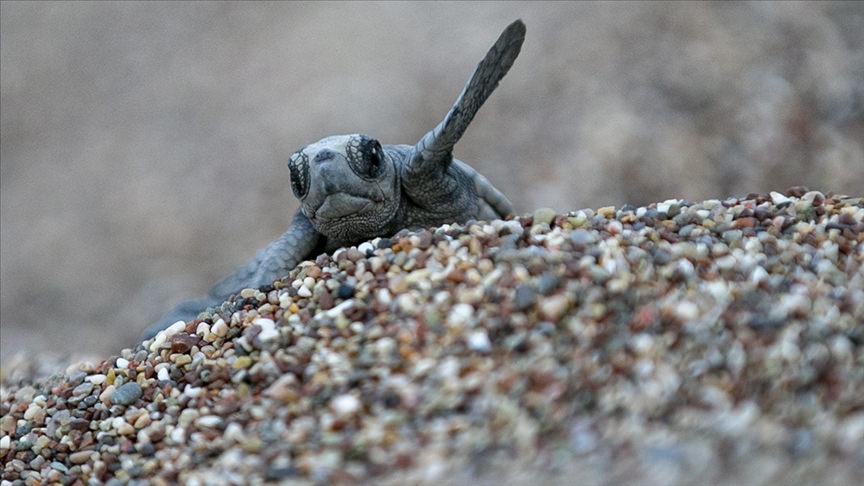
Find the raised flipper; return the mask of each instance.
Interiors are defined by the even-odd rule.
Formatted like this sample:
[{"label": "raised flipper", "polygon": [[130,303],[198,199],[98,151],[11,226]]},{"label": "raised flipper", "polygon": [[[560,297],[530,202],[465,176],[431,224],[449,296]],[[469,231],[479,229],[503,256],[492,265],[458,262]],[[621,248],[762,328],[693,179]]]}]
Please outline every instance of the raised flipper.
[{"label": "raised flipper", "polygon": [[221,281],[212,288],[207,298],[188,301],[182,303],[169,312],[156,324],[147,329],[143,337],[147,339],[179,320],[192,320],[209,307],[218,306],[232,294],[244,288],[257,288],[265,286],[286,275],[299,263],[313,255],[323,238],[314,228],[311,223],[299,210],[295,215],[287,231],[276,240],[259,252],[253,260]]},{"label": "raised flipper", "polygon": [[441,122],[415,145],[403,169],[403,184],[410,197],[421,196],[430,189],[441,183],[442,176],[453,159],[452,152],[454,146],[462,136],[479,109],[488,98],[508,71],[519,54],[526,32],[525,24],[520,20],[516,20],[506,28],[478,66],[452,108]]}]

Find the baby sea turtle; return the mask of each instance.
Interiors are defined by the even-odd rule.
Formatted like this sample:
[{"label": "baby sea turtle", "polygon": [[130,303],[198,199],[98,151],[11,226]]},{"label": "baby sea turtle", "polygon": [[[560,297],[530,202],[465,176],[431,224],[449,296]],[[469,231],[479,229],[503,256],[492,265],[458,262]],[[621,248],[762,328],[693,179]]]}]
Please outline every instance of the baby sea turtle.
[{"label": "baby sea turtle", "polygon": [[513,64],[523,44],[526,28],[522,20],[517,20],[506,28],[478,66],[451,109],[440,123],[413,145],[383,145],[369,135],[357,134],[331,136],[301,148],[288,161],[292,189],[301,204],[286,232],[257,254],[255,258],[213,287],[207,298],[184,302],[168,313],[144,334],[149,338],[178,320],[190,320],[209,307],[217,306],[241,289],[265,286],[286,275],[300,262],[323,253],[378,237],[390,236],[402,229],[429,227],[472,220],[489,220],[502,218],[513,213],[513,207],[506,197],[485,178],[465,163],[453,158],[453,149],[478,111]]}]

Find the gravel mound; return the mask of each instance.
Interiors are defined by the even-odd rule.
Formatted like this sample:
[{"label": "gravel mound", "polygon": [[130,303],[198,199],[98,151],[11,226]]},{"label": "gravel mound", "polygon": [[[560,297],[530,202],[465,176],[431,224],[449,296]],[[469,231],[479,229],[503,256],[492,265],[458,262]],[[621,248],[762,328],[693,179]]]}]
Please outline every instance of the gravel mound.
[{"label": "gravel mound", "polygon": [[100,363],[82,363],[47,379],[15,379],[15,370],[4,370],[0,448],[3,485],[61,481],[65,484],[155,484],[354,483],[596,483],[687,484],[707,482],[853,484],[864,471],[864,200],[795,188],[785,192],[695,203],[675,199],[645,207],[611,207],[560,214],[544,209],[511,221],[472,222],[382,238],[305,262],[271,287],[244,290],[220,308],[189,323],[180,322],[138,346]]}]

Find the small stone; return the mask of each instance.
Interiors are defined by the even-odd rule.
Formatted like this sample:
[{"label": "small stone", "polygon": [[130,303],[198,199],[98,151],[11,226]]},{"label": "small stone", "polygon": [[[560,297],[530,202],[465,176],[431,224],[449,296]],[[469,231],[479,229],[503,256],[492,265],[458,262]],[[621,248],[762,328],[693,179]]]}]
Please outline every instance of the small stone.
[{"label": "small stone", "polygon": [[68,456],[70,462],[77,465],[83,464],[88,462],[95,453],[94,451],[79,451],[74,453],[73,453]]},{"label": "small stone", "polygon": [[227,333],[228,329],[227,325],[223,319],[220,319],[212,326],[211,331],[212,333],[219,337],[224,337]]},{"label": "small stone", "polygon": [[170,338],[170,349],[172,353],[179,353],[184,354],[189,352],[193,346],[197,345],[199,341],[198,336],[184,333],[178,333]]},{"label": "small stone", "polygon": [[789,198],[778,192],[773,192],[773,191],[769,193],[773,203],[774,204],[779,207],[783,207],[787,205],[791,204],[792,200]]},{"label": "small stone", "polygon": [[250,367],[253,363],[251,358],[247,356],[242,356],[237,358],[233,365],[233,369],[244,369]]},{"label": "small stone", "polygon": [[94,388],[94,384],[90,382],[85,382],[73,389],[72,394],[76,396],[84,396],[90,394]]},{"label": "small stone", "polygon": [[87,377],[87,381],[88,381],[94,385],[98,386],[103,384],[106,380],[106,375],[102,374],[94,374],[96,375],[91,375]]},{"label": "small stone", "polygon": [[132,435],[136,432],[133,426],[121,418],[118,417],[119,421],[114,424],[114,428],[116,429],[118,435],[124,436],[128,435]]},{"label": "small stone", "polygon": [[681,301],[676,305],[674,310],[676,315],[681,322],[687,322],[695,320],[699,315],[699,310],[698,306],[694,303],[690,301]]},{"label": "small stone", "polygon": [[131,382],[123,385],[116,389],[111,397],[111,402],[116,405],[130,405],[139,399],[143,392],[140,386],[136,382]]},{"label": "small stone", "polygon": [[148,426],[151,422],[151,418],[150,418],[149,414],[145,413],[136,419],[133,425],[134,428],[139,430],[143,428]]},{"label": "small stone", "polygon": [[258,339],[259,339],[263,342],[268,342],[278,337],[279,333],[276,328],[274,320],[263,318],[256,318],[253,322],[254,326],[255,325],[261,326],[261,331],[258,335]]},{"label": "small stone", "polygon": [[515,291],[514,304],[515,308],[520,311],[525,311],[535,304],[537,297],[537,293],[532,286],[522,284],[518,286]]},{"label": "small stone", "polygon": [[538,280],[537,285],[537,289],[540,294],[545,296],[549,295],[557,289],[560,284],[561,279],[555,275],[548,273],[544,273]]},{"label": "small stone", "polygon": [[340,418],[347,418],[352,416],[360,410],[361,404],[359,400],[355,396],[348,394],[336,396],[331,402],[330,406],[335,415]]},{"label": "small stone", "polygon": [[548,208],[538,208],[533,214],[533,218],[534,224],[544,224],[551,225],[557,213],[554,209]]},{"label": "small stone", "polygon": [[4,435],[0,440],[0,450],[7,450],[11,448],[11,437],[7,435]]},{"label": "small stone", "polygon": [[111,399],[115,390],[115,385],[108,385],[99,396],[99,401],[107,406],[111,403]]},{"label": "small stone", "polygon": [[470,334],[468,338],[468,347],[474,351],[482,353],[488,353],[491,349],[491,343],[487,334],[485,331],[479,330],[481,331],[476,331]]},{"label": "small stone", "polygon": [[474,314],[474,308],[469,304],[456,304],[451,310],[448,316],[448,324],[452,326],[465,326],[470,321]]},{"label": "small stone", "polygon": [[559,320],[569,308],[570,302],[568,296],[564,295],[558,295],[542,299],[540,303],[540,310],[542,315],[547,319],[554,321]]},{"label": "small stone", "polygon": [[353,286],[348,284],[340,285],[337,291],[337,298],[342,299],[349,299],[353,297],[355,290]]},{"label": "small stone", "polygon": [[602,207],[597,209],[597,214],[607,219],[615,218],[616,212],[616,208],[613,206],[609,206],[607,207]]},{"label": "small stone", "polygon": [[365,242],[360,244],[357,248],[363,255],[367,257],[371,256],[374,251],[374,249],[373,245],[369,242]]},{"label": "small stone", "polygon": [[302,286],[297,289],[297,295],[303,298],[308,298],[312,296],[312,293],[310,289],[304,286]]},{"label": "small stone", "polygon": [[212,428],[220,426],[223,422],[223,419],[221,417],[213,415],[206,415],[196,419],[195,424],[200,427],[207,428]]},{"label": "small stone", "polygon": [[265,390],[264,394],[285,404],[290,404],[299,398],[299,385],[296,375],[289,373],[281,376],[275,381]]},{"label": "small stone", "polygon": [[578,229],[571,232],[570,239],[573,244],[579,247],[584,247],[593,244],[596,240],[596,238],[592,232],[587,230],[582,229]]}]

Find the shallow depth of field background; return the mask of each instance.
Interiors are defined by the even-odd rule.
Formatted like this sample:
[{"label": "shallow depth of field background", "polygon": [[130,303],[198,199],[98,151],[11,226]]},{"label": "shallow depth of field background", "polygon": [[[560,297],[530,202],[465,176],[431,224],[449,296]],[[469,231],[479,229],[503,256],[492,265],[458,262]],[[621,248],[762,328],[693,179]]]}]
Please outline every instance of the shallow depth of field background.
[{"label": "shallow depth of field background", "polygon": [[283,231],[297,205],[290,190],[286,159],[296,148],[331,134],[365,132],[387,143],[413,143],[440,120],[485,52],[508,22],[522,17],[529,30],[522,54],[455,150],[457,157],[473,165],[511,198],[521,213],[544,205],[562,210],[682,198],[697,200],[782,189],[796,185],[861,196],[864,187],[864,3],[608,3],[512,3],[180,4],[4,2],[0,8],[2,211],[0,354],[5,362],[18,351],[105,356],[131,345],[142,330],[179,301],[202,293]]}]

